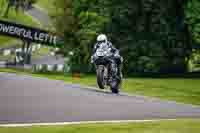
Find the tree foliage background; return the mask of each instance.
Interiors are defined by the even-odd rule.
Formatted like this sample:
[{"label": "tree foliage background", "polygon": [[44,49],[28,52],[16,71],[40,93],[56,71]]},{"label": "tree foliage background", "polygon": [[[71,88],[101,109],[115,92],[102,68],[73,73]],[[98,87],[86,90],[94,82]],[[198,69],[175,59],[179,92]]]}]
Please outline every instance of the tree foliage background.
[{"label": "tree foliage background", "polygon": [[55,11],[52,15],[53,22],[58,33],[62,35],[65,39],[65,44],[62,48],[66,54],[70,51],[74,51],[75,55],[74,56],[75,64],[87,65],[90,62],[91,50],[96,40],[96,36],[101,33],[106,33],[115,46],[120,49],[121,53],[125,60],[124,65],[124,73],[144,73],[148,72],[155,73],[165,73],[174,72],[178,73],[187,71],[187,66],[189,58],[192,52],[192,43],[200,41],[199,33],[200,29],[199,18],[200,1],[196,0],[125,0],[55,0],[54,5]]},{"label": "tree foliage background", "polygon": [[200,1],[198,0],[188,0],[188,2],[185,8],[186,18],[186,20],[188,24],[190,32],[194,41],[195,42],[199,44],[200,42]]}]

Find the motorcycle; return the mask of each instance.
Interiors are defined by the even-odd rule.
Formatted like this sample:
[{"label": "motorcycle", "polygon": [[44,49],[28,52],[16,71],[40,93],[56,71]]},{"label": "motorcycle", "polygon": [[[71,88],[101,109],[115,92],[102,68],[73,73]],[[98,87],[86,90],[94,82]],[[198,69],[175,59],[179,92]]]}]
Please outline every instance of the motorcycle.
[{"label": "motorcycle", "polygon": [[119,92],[119,87],[121,83],[121,78],[120,80],[117,74],[119,73],[119,71],[117,65],[113,60],[113,56],[111,52],[111,49],[107,48],[103,49],[104,48],[100,48],[96,51],[95,56],[96,58],[95,63],[97,78],[97,83],[100,89],[104,89],[108,87],[111,89],[112,93],[118,94]]}]

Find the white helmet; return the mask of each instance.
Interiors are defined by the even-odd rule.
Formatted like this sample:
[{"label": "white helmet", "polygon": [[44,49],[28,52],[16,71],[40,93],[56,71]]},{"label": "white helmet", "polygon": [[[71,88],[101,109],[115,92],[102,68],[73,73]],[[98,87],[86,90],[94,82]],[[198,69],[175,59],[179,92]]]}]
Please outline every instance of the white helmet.
[{"label": "white helmet", "polygon": [[104,34],[100,34],[97,38],[97,42],[103,43],[107,43],[107,36]]}]

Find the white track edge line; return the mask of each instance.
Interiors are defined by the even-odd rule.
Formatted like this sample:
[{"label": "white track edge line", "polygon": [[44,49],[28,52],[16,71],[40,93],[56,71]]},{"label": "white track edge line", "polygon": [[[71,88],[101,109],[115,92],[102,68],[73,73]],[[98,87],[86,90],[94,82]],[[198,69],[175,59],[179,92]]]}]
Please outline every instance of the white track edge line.
[{"label": "white track edge line", "polygon": [[29,123],[25,124],[27,123],[21,124],[0,124],[0,127],[24,127],[39,126],[55,126],[70,125],[74,125],[89,124],[108,124],[123,123],[137,123],[152,122],[167,121],[174,121],[178,119],[158,119],[156,120],[119,120],[103,121],[88,121],[72,122],[64,122],[48,123]]}]

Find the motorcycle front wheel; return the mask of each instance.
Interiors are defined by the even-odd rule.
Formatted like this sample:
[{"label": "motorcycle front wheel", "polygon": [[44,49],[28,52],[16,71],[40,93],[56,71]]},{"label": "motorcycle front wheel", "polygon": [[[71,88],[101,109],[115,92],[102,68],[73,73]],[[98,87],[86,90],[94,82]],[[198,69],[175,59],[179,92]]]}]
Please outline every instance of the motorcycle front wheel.
[{"label": "motorcycle front wheel", "polygon": [[97,75],[97,83],[100,89],[104,89],[105,87],[104,74],[104,66],[98,66],[96,71]]}]

